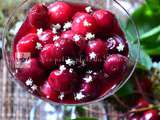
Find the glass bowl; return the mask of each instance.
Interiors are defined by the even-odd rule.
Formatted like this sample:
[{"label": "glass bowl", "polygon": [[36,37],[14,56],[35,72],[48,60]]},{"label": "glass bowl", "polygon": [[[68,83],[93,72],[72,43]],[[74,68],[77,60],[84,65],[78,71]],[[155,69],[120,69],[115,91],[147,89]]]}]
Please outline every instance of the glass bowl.
[{"label": "glass bowl", "polygon": [[[139,46],[140,46],[137,28],[133,20],[130,15],[120,3],[115,0],[107,0],[109,1],[104,0],[98,1],[100,0],[83,0],[79,1],[67,0],[63,0],[74,8],[72,8],[73,12],[77,6],[79,6],[88,12],[91,12],[86,14],[92,14],[93,11],[95,11],[100,8],[106,10],[106,9],[110,11],[115,15],[118,22],[114,22],[117,26],[114,34],[107,33],[105,40],[111,42],[106,44],[111,47],[114,45],[112,40],[120,37],[120,39],[126,40],[127,48],[127,54],[122,53],[127,59],[126,65],[127,67],[123,72],[123,68],[118,78],[110,78],[107,74],[103,74],[105,68],[98,68],[98,71],[93,69],[97,68],[96,64],[88,65],[89,66],[82,65],[80,69],[79,66],[73,68],[79,71],[84,72],[88,76],[78,73],[77,77],[81,77],[81,81],[76,83],[74,92],[70,93],[68,92],[64,93],[64,91],[60,89],[61,90],[56,90],[52,85],[51,87],[51,82],[46,82],[50,79],[51,72],[55,69],[59,69],[55,67],[51,70],[46,69],[41,65],[43,69],[39,68],[39,64],[42,64],[36,59],[39,59],[39,56],[35,56],[30,53],[23,52],[23,53],[15,51],[16,46],[20,39],[30,32],[36,34],[40,34],[43,32],[42,29],[31,25],[31,24],[27,15],[30,8],[36,3],[43,3],[45,1],[25,0],[14,10],[12,15],[11,15],[6,23],[3,35],[3,56],[6,62],[7,67],[10,74],[13,80],[17,82],[30,93],[39,98],[52,103],[57,104],[78,105],[82,105],[100,101],[112,95],[124,85],[129,79],[134,71],[137,64],[138,59],[139,55]],[[85,84],[81,83],[83,79],[88,84],[93,76],[95,80],[98,80],[92,89]],[[128,20],[132,26],[132,30],[128,31],[127,32],[123,24]],[[128,35],[132,36],[134,38],[134,42],[137,46],[137,50],[133,52],[133,47],[130,39]],[[67,86],[71,84],[66,83],[62,80],[63,81],[59,86],[65,89],[65,84],[69,89],[72,88]],[[81,101],[81,99],[96,93],[99,92],[97,96],[87,98]],[[66,67],[61,63],[60,67],[60,71],[65,71]],[[104,34],[99,34],[95,33],[97,38],[104,38]],[[83,92],[84,89],[90,91],[86,96]],[[41,49],[41,44],[36,44],[36,48]],[[63,74],[59,81],[64,78],[66,74]],[[89,56],[94,57],[94,52],[93,54],[89,54]],[[113,54],[122,54],[120,53],[110,52]],[[48,5],[49,1],[45,0],[47,4],[42,5]],[[75,82],[71,79],[67,80],[71,82]],[[123,48],[125,47],[121,45],[119,49]],[[72,71],[72,73],[74,69],[66,68]],[[109,59],[108,55],[104,60]],[[36,82],[41,79],[42,82]],[[85,88],[81,89],[82,85]],[[78,65],[82,63],[77,62]],[[45,74],[43,77],[43,70]],[[102,79],[105,81],[98,81]],[[109,55],[112,57],[115,55]],[[35,76],[33,78],[29,76]],[[92,35],[88,37],[93,37]],[[35,37],[31,39],[36,39]],[[55,1],[50,2],[54,3]],[[55,81],[53,84],[55,85]],[[115,67],[115,65],[112,66]],[[110,58],[111,59],[115,58]]]}]

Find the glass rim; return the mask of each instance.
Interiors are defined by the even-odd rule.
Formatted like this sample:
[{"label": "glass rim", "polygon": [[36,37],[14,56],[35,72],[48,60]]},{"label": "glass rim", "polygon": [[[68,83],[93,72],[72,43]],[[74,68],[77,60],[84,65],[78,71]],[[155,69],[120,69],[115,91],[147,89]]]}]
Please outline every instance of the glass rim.
[{"label": "glass rim", "polygon": [[[134,21],[133,17],[130,14],[117,0],[111,0],[114,2],[121,8],[123,9],[123,10],[127,15],[133,25],[135,30],[134,31],[136,35],[136,39],[137,39],[136,41],[138,49],[136,55],[136,59],[133,61],[135,61],[133,67],[132,66],[131,71],[127,77],[116,86],[116,89],[115,87],[111,93],[110,91],[108,95],[108,92],[106,92],[101,96],[95,100],[94,100],[87,102],[83,102],[72,104],[60,103],[52,101],[48,99],[44,99],[39,97],[32,94],[34,96],[43,100],[47,101],[52,104],[57,105],[72,105],[76,106],[83,105],[92,104],[96,102],[99,102],[110,96],[111,96],[116,92],[130,79],[134,72],[138,63],[138,62],[140,55],[140,40],[138,29],[135,22]],[[6,36],[8,29],[9,31],[9,26],[11,22],[12,18],[14,18],[14,17],[19,9],[27,2],[32,1],[30,0],[23,0],[14,10],[4,25],[4,27],[2,37],[2,49],[3,59],[4,59],[8,70],[10,75],[11,75],[12,78],[10,79],[15,79],[15,80],[17,79],[13,74],[11,69],[10,68],[9,64],[7,64],[8,59],[6,55],[5,56],[6,51],[5,48]],[[19,82],[20,84],[22,83],[20,82]],[[24,86],[23,89],[25,89]],[[54,0],[57,1],[59,0]],[[62,0],[64,1],[66,0]],[[106,7],[105,9],[107,9]],[[17,81],[16,82],[17,84]]]}]

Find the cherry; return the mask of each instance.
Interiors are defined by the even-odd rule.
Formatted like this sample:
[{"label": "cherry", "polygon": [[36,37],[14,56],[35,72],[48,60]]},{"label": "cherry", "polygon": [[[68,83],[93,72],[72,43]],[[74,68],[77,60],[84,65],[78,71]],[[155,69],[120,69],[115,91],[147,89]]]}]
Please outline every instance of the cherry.
[{"label": "cherry", "polygon": [[40,87],[40,90],[42,94],[45,98],[50,99],[54,101],[58,100],[59,94],[59,93],[53,90],[47,81]]},{"label": "cherry", "polygon": [[42,4],[35,4],[31,9],[28,14],[28,17],[31,25],[37,28],[46,28],[46,26],[49,26],[49,21],[48,10],[46,6]]},{"label": "cherry", "polygon": [[39,50],[39,48],[37,48],[37,44],[39,40],[38,41],[38,36],[35,34],[31,34],[33,33],[29,34],[25,36],[17,43],[16,50],[18,53],[27,53],[33,55],[31,56],[35,56]]},{"label": "cherry", "polygon": [[142,98],[140,99],[139,99],[137,103],[136,108],[139,108],[148,107],[150,103]]},{"label": "cherry", "polygon": [[122,75],[123,74],[124,76],[126,72],[128,67],[128,62],[129,62],[127,57],[123,56],[119,54],[114,54],[108,57],[107,58],[104,64],[104,72],[108,75],[110,76],[108,77],[116,78]]},{"label": "cherry", "polygon": [[74,57],[78,55],[77,53],[79,49],[78,48],[78,47],[75,43],[75,42],[69,39],[62,39],[64,38],[60,39],[56,41],[55,40],[54,46],[57,46],[57,49],[61,50],[63,53],[63,57],[66,58],[70,57]]},{"label": "cherry", "polygon": [[128,55],[128,50],[129,52],[128,47],[128,45],[126,40],[119,36],[115,35],[115,36],[110,37],[107,39],[108,47],[107,45],[108,49],[108,50],[110,54],[114,54],[118,53],[126,56]]},{"label": "cherry", "polygon": [[33,80],[33,82],[39,85],[39,84],[43,84],[44,81],[46,76],[45,72],[41,66],[40,67],[39,61],[35,58],[30,58],[29,60],[24,62],[21,66],[18,67],[20,68],[17,68],[18,73],[17,71],[16,76],[18,79],[19,80],[23,82],[25,82],[29,79]]},{"label": "cherry", "polygon": [[131,114],[130,114],[128,119],[131,120],[140,120],[141,116],[138,114],[133,113]]},{"label": "cherry", "polygon": [[107,31],[111,30],[111,29],[113,26],[115,22],[115,16],[110,12],[106,10],[98,10],[93,13],[93,17],[96,19],[99,29],[99,30],[105,32],[103,31]]},{"label": "cherry", "polygon": [[15,42],[16,45],[17,43],[21,38],[30,33],[35,33],[37,29],[32,26],[29,21],[29,20],[28,16],[20,28],[16,35],[15,39],[14,43]]},{"label": "cherry", "polygon": [[104,60],[106,57],[108,52],[107,51],[107,46],[106,42],[100,39],[96,39],[92,41],[90,41],[88,42],[88,46],[86,48],[86,53],[85,51],[86,55],[86,59],[88,60],[86,60],[88,64],[99,66]]},{"label": "cherry", "polygon": [[65,32],[64,31],[61,35],[61,38],[73,40],[76,44],[78,46],[79,46],[81,54],[82,53],[83,53],[86,47],[87,43],[87,42],[83,36],[81,35],[79,35],[74,32],[70,30]]},{"label": "cherry", "polygon": [[76,89],[77,81],[78,83],[77,74],[73,71],[74,72],[70,72],[70,70],[65,68],[64,65],[63,68],[64,68],[66,69],[62,69],[61,70],[62,66],[60,68],[60,70],[55,70],[52,72],[51,73],[48,79],[49,84],[51,85],[52,89],[58,92],[61,92],[65,94],[70,93],[71,93]]},{"label": "cherry", "polygon": [[40,61],[45,68],[47,69],[51,69],[56,66],[60,64],[62,61],[63,55],[63,51],[62,49],[57,47],[53,44],[49,44],[45,45],[43,49],[41,51],[39,55],[40,57]]},{"label": "cherry", "polygon": [[53,32],[51,30],[47,30],[43,32],[39,35],[38,34],[39,40],[40,41],[42,45],[51,44],[55,43],[53,41],[53,37],[55,36]]},{"label": "cherry", "polygon": [[49,12],[50,20],[52,24],[57,24],[57,23],[61,24],[65,24],[64,23],[71,20],[73,13],[72,8],[68,3],[64,2],[56,2],[54,3],[49,5],[48,8]]},{"label": "cherry", "polygon": [[[100,74],[97,72],[89,71],[93,73],[88,73],[84,74],[81,78],[82,79],[82,83],[79,93],[76,94],[75,99],[78,100],[83,101],[87,101],[93,99],[95,99],[97,96],[98,98],[98,96],[100,92],[100,85],[102,82],[102,80]],[[77,94],[78,95],[79,94],[81,93],[83,97],[82,98],[78,98]]]},{"label": "cherry", "polygon": [[119,23],[116,19],[116,21],[111,31],[109,32],[108,33],[108,34],[113,35],[113,34],[123,37],[121,38],[125,38],[125,35],[119,24]]},{"label": "cherry", "polygon": [[97,29],[97,24],[95,18],[89,14],[88,13],[78,12],[78,14],[77,12],[73,18],[72,29],[75,33],[85,35],[88,33],[96,33]]},{"label": "cherry", "polygon": [[145,111],[142,116],[141,119],[142,120],[158,120],[158,114],[157,110],[147,110],[149,111]]}]

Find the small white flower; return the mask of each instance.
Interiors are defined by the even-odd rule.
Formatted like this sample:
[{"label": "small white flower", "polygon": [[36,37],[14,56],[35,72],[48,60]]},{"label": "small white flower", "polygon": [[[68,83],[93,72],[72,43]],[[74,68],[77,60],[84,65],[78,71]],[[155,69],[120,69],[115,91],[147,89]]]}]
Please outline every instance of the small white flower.
[{"label": "small white flower", "polygon": [[117,47],[117,50],[120,52],[124,50],[124,46],[121,42]]},{"label": "small white flower", "polygon": [[108,74],[104,74],[104,77],[107,78],[110,76]]},{"label": "small white flower", "polygon": [[66,30],[71,28],[72,27],[72,23],[70,22],[66,22],[68,23],[65,23],[63,27],[64,31],[66,31]]},{"label": "small white flower", "polygon": [[63,65],[61,65],[59,69],[61,73],[62,72],[67,69],[66,68],[64,65]]},{"label": "small white flower", "polygon": [[91,70],[88,70],[86,73],[90,74],[94,71]]},{"label": "small white flower", "polygon": [[84,78],[82,79],[86,81],[86,83],[88,83],[92,82],[92,80],[93,80],[91,75],[88,75],[90,76]]},{"label": "small white flower", "polygon": [[86,12],[90,13],[93,12],[92,8],[93,7],[89,6],[85,8]]},{"label": "small white flower", "polygon": [[86,64],[84,60],[83,59],[82,63],[83,68]]},{"label": "small white flower", "polygon": [[61,29],[61,25],[59,24],[54,25],[56,24],[51,25],[54,27],[52,28],[55,28],[57,30]]},{"label": "small white flower", "polygon": [[57,76],[61,75],[61,71],[56,71],[55,74]]},{"label": "small white flower", "polygon": [[60,37],[57,35],[56,34],[53,38],[53,41],[55,41],[59,39]]},{"label": "small white flower", "polygon": [[37,90],[38,87],[35,85],[34,85],[30,88],[34,91]]},{"label": "small white flower", "polygon": [[33,92],[33,91],[29,89],[28,92],[32,94]]},{"label": "small white flower", "polygon": [[63,100],[64,97],[64,93],[61,93],[58,98],[61,100]]},{"label": "small white flower", "polygon": [[96,54],[93,52],[89,54],[89,56],[91,60],[96,58]]},{"label": "small white flower", "polygon": [[90,40],[95,38],[95,34],[89,33],[87,33],[85,38],[86,40]]},{"label": "small white flower", "polygon": [[94,72],[93,75],[97,75],[97,72]]},{"label": "small white flower", "polygon": [[60,44],[59,43],[55,43],[56,48],[57,47],[60,47]]},{"label": "small white flower", "polygon": [[42,28],[38,29],[37,30],[37,34],[38,36],[42,34],[43,30]]},{"label": "small white flower", "polygon": [[46,98],[50,98],[50,96],[46,96]]},{"label": "small white flower", "polygon": [[77,93],[75,97],[75,100],[80,100],[84,98],[86,96],[82,94],[82,92],[78,93]]},{"label": "small white flower", "polygon": [[67,59],[66,61],[65,59],[66,64],[70,66],[75,65],[75,61],[71,59]]},{"label": "small white flower", "polygon": [[73,73],[73,69],[72,68],[68,71],[71,73]]},{"label": "small white flower", "polygon": [[80,39],[80,35],[75,34],[73,38],[75,42],[78,42]]},{"label": "small white flower", "polygon": [[41,50],[43,46],[42,47],[41,43],[37,42],[36,45],[36,49]]},{"label": "small white flower", "polygon": [[92,24],[87,21],[88,20],[84,20],[83,23],[84,26],[87,27],[91,26]]},{"label": "small white flower", "polygon": [[55,34],[57,34],[57,29],[56,28],[52,28],[52,32]]},{"label": "small white flower", "polygon": [[33,80],[31,79],[29,79],[25,82],[27,86],[32,86],[33,82]]},{"label": "small white flower", "polygon": [[108,45],[109,48],[111,49],[115,48],[116,42],[113,38],[110,38],[108,41],[109,44]]}]

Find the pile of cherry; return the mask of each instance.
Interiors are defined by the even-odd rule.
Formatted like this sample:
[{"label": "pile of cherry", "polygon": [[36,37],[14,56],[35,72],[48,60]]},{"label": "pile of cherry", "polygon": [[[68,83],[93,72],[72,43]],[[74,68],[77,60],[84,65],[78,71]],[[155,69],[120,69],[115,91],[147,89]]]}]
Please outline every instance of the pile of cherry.
[{"label": "pile of cherry", "polygon": [[60,103],[75,103],[86,102],[98,99],[106,92],[112,89],[123,80],[129,68],[128,49],[128,44],[116,18],[114,14],[107,10],[99,9],[83,4],[79,4],[64,2],[57,2],[49,4],[44,4],[36,3],[29,11],[27,17],[16,36],[14,44],[14,51],[17,61],[17,55],[20,56],[30,55],[30,57],[27,61],[23,61],[23,67],[16,68],[16,78],[21,81],[29,91],[38,96]]},{"label": "pile of cherry", "polygon": [[130,114],[128,118],[130,120],[159,120],[160,118],[159,111],[155,109],[149,109],[147,110],[147,108],[148,108],[153,104],[151,104],[147,101],[143,99],[139,99],[136,106],[135,106],[134,110],[139,109],[139,110],[142,109],[146,109],[146,110],[140,111],[135,112]]}]

